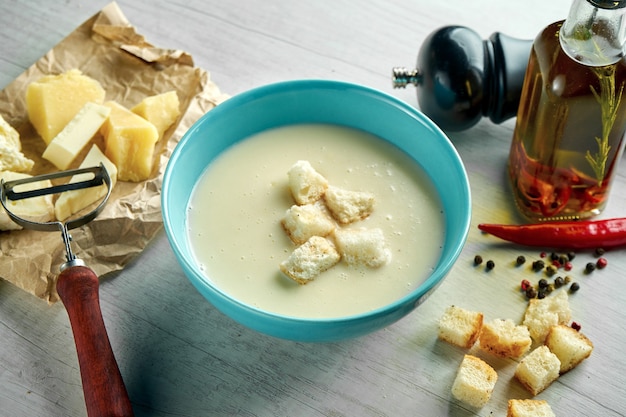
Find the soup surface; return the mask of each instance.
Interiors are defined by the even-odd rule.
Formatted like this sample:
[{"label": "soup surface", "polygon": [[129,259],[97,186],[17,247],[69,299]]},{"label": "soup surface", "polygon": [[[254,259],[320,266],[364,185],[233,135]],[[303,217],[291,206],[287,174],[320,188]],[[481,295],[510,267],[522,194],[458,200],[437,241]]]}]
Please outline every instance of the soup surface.
[{"label": "soup surface", "polygon": [[[188,209],[188,235],[197,261],[205,276],[225,293],[249,305],[271,312],[298,317],[330,318],[358,314],[381,307],[401,297],[417,287],[432,271],[440,255],[444,237],[444,215],[436,192],[426,175],[402,152],[392,145],[374,136],[358,130],[328,125],[294,125],[266,131],[246,139],[230,148],[212,162],[196,185]],[[342,261],[306,285],[300,285],[280,273],[278,265],[296,248],[280,225],[286,210],[294,204],[288,186],[287,170],[298,160],[306,160],[333,185],[349,190],[372,192],[376,197],[374,212],[366,219],[346,227],[382,228],[393,259],[386,265],[376,269],[346,265]]]}]

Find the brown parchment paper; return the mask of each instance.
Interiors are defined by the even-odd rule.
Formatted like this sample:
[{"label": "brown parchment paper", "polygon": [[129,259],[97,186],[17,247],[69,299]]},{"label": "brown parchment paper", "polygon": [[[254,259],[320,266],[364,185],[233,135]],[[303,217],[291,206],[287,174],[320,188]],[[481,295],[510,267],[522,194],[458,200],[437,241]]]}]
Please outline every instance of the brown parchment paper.
[{"label": "brown parchment paper", "polygon": [[[148,43],[127,20],[116,3],[111,3],[84,23],[18,77],[0,93],[0,113],[20,134],[24,154],[35,161],[35,167],[30,174],[36,175],[57,170],[51,164],[41,158],[45,145],[28,120],[25,102],[25,93],[28,84],[46,74],[58,74],[74,68],[99,81],[106,92],[106,100],[114,100],[130,108],[148,96],[173,90],[177,92],[181,108],[181,117],[157,143],[155,168],[150,180],[138,183],[118,181],[104,210],[94,221],[71,231],[73,252],[100,276],[121,269],[142,250],[162,227],[160,193],[163,173],[172,150],[190,126],[202,115],[227,98],[211,80],[207,72],[194,66],[192,57],[184,51],[158,48]],[[60,265],[65,262],[65,251],[60,233],[21,230],[0,233],[0,277],[30,293],[51,303],[58,301],[55,285]]]}]

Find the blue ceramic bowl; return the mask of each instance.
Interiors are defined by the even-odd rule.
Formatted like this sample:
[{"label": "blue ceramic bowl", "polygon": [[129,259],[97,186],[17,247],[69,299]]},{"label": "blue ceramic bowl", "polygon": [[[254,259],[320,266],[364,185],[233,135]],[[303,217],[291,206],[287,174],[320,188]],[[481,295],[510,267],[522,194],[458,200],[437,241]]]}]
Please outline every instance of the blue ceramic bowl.
[{"label": "blue ceramic bowl", "polygon": [[[239,323],[263,333],[282,338],[301,341],[331,341],[360,336],[380,329],[393,323],[411,312],[425,300],[441,283],[459,256],[468,234],[471,212],[470,190],[467,175],[459,155],[444,133],[424,115],[412,107],[386,94],[361,86],[337,81],[302,80],[278,83],[254,89],[229,99],[203,116],[189,129],[171,155],[164,175],[162,193],[162,211],[165,230],[172,248],[186,275],[199,292],[219,310]],[[442,252],[438,263],[430,276],[410,293],[390,304],[376,310],[346,317],[327,319],[311,319],[288,317],[260,310],[227,295],[199,270],[187,234],[186,208],[195,185],[207,167],[219,154],[232,145],[264,130],[292,124],[334,124],[363,130],[390,142],[408,154],[427,174],[438,191],[445,215],[445,238]]]}]

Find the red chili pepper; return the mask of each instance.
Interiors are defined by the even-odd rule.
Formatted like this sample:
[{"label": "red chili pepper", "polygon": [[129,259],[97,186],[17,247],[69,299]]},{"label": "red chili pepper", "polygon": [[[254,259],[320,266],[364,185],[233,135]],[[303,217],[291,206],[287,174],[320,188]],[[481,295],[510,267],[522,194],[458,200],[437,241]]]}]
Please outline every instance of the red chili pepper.
[{"label": "red chili pepper", "polygon": [[527,246],[569,249],[611,248],[626,245],[626,218],[605,219],[607,220],[589,221],[546,222],[524,225],[479,224],[478,228],[482,231],[511,242]]}]

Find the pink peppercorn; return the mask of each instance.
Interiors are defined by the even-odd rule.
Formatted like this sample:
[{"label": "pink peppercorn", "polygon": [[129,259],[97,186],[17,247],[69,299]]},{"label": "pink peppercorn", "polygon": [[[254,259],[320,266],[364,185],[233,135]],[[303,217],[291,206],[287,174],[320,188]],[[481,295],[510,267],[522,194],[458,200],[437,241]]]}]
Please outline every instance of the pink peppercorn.
[{"label": "pink peppercorn", "polygon": [[580,324],[576,322],[572,322],[571,326],[574,330],[579,331],[580,331],[581,327],[581,325]]},{"label": "pink peppercorn", "polygon": [[573,266],[571,262],[567,262],[564,264],[564,268],[567,272],[568,271],[572,270]]},{"label": "pink peppercorn", "polygon": [[598,269],[602,269],[606,267],[608,263],[607,259],[603,257],[602,257],[598,259],[596,263]]},{"label": "pink peppercorn", "polygon": [[526,291],[531,287],[532,287],[531,283],[528,280],[524,279],[521,283],[521,289],[522,291]]}]

